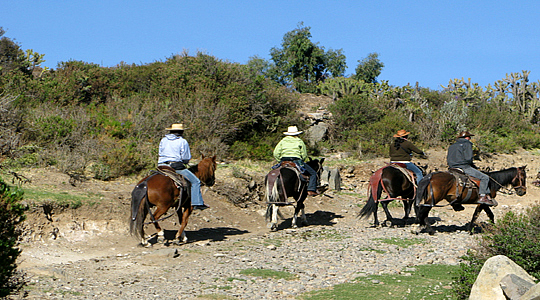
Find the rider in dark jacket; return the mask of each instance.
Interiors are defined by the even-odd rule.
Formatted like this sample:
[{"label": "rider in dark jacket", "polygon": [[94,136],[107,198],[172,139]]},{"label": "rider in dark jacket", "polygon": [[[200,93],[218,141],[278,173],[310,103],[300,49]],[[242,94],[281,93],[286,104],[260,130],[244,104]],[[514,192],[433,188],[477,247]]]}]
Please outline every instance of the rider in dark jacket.
[{"label": "rider in dark jacket", "polygon": [[394,143],[391,144],[389,149],[390,159],[391,163],[401,163],[405,164],[406,168],[414,173],[416,177],[416,183],[418,184],[423,177],[423,173],[418,166],[411,162],[413,152],[425,157],[425,153],[421,150],[416,147],[413,143],[408,140],[408,135],[411,133],[404,130],[399,130],[394,136]]},{"label": "rider in dark jacket", "polygon": [[479,204],[485,204],[491,206],[496,205],[489,196],[490,191],[488,186],[489,180],[489,176],[475,169],[473,161],[473,154],[472,143],[470,140],[473,135],[467,131],[462,131],[458,136],[456,142],[448,148],[447,159],[448,168],[459,168],[466,174],[476,178],[480,179],[479,193],[480,197],[478,201]]}]

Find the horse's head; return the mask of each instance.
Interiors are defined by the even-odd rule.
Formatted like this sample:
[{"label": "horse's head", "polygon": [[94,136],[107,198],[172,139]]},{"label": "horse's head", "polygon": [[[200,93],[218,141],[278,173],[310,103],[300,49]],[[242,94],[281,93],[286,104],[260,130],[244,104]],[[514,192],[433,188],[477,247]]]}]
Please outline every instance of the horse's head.
[{"label": "horse's head", "polygon": [[197,166],[197,169],[195,174],[204,185],[209,186],[213,186],[215,183],[215,172],[217,164],[216,161],[216,157],[215,155],[211,157],[206,157],[203,155],[201,160]]},{"label": "horse's head", "polygon": [[323,159],[311,159],[307,162],[305,163],[307,164],[320,176],[321,173],[323,168],[322,167],[323,161],[324,163],[325,158],[321,158]]},{"label": "horse's head", "polygon": [[516,168],[517,171],[515,177],[513,178],[511,183],[518,196],[522,196],[526,194],[526,166],[522,166],[524,167],[520,167]]}]

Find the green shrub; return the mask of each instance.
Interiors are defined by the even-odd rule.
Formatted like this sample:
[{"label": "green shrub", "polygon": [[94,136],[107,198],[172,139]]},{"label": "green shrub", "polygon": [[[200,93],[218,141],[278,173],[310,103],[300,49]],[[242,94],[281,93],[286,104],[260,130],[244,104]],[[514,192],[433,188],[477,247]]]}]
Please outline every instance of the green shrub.
[{"label": "green shrub", "polygon": [[24,213],[28,207],[21,204],[23,193],[18,189],[10,187],[0,177],[0,261],[3,263],[0,263],[0,299],[20,290],[24,284],[21,276],[16,273],[16,262],[17,258],[21,252],[16,246],[21,232],[19,225],[24,221],[25,217]]},{"label": "green shrub", "polygon": [[459,299],[467,299],[473,284],[480,270],[487,259],[493,256],[502,255],[506,256],[520,266],[533,277],[540,278],[540,205],[537,204],[530,208],[523,214],[518,214],[509,212],[492,227],[485,228],[485,233],[481,237],[479,245],[476,249],[471,250],[462,258],[467,262],[461,264],[459,276],[455,278],[455,292]]}]

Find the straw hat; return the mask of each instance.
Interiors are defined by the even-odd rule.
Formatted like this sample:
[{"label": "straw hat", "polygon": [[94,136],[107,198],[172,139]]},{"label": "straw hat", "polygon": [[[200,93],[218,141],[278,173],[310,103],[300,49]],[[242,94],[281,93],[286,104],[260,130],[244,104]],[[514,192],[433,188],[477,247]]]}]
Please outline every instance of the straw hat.
[{"label": "straw hat", "polygon": [[475,135],[470,133],[471,132],[465,131],[461,131],[463,132],[460,132],[458,136],[456,137],[458,138],[460,138],[471,137]]},{"label": "straw hat", "polygon": [[171,124],[173,125],[169,128],[166,128],[166,130],[171,131],[182,131],[186,129],[187,128],[184,128],[183,124],[179,123],[181,124]]},{"label": "straw hat", "polygon": [[406,136],[410,134],[410,132],[408,132],[405,130],[400,130],[392,137],[402,137]]},{"label": "straw hat", "polygon": [[295,126],[289,126],[287,132],[284,132],[285,135],[292,136],[298,135],[302,133],[304,131],[298,131],[297,127]]}]

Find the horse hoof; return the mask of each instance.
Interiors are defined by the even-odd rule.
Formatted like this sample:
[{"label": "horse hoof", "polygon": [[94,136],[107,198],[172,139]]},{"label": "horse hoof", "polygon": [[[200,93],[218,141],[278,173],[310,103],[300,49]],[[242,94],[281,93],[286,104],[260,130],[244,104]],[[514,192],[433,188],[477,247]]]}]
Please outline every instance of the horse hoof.
[{"label": "horse hoof", "polygon": [[295,224],[296,225],[291,226],[291,228],[296,229],[299,227]]}]

